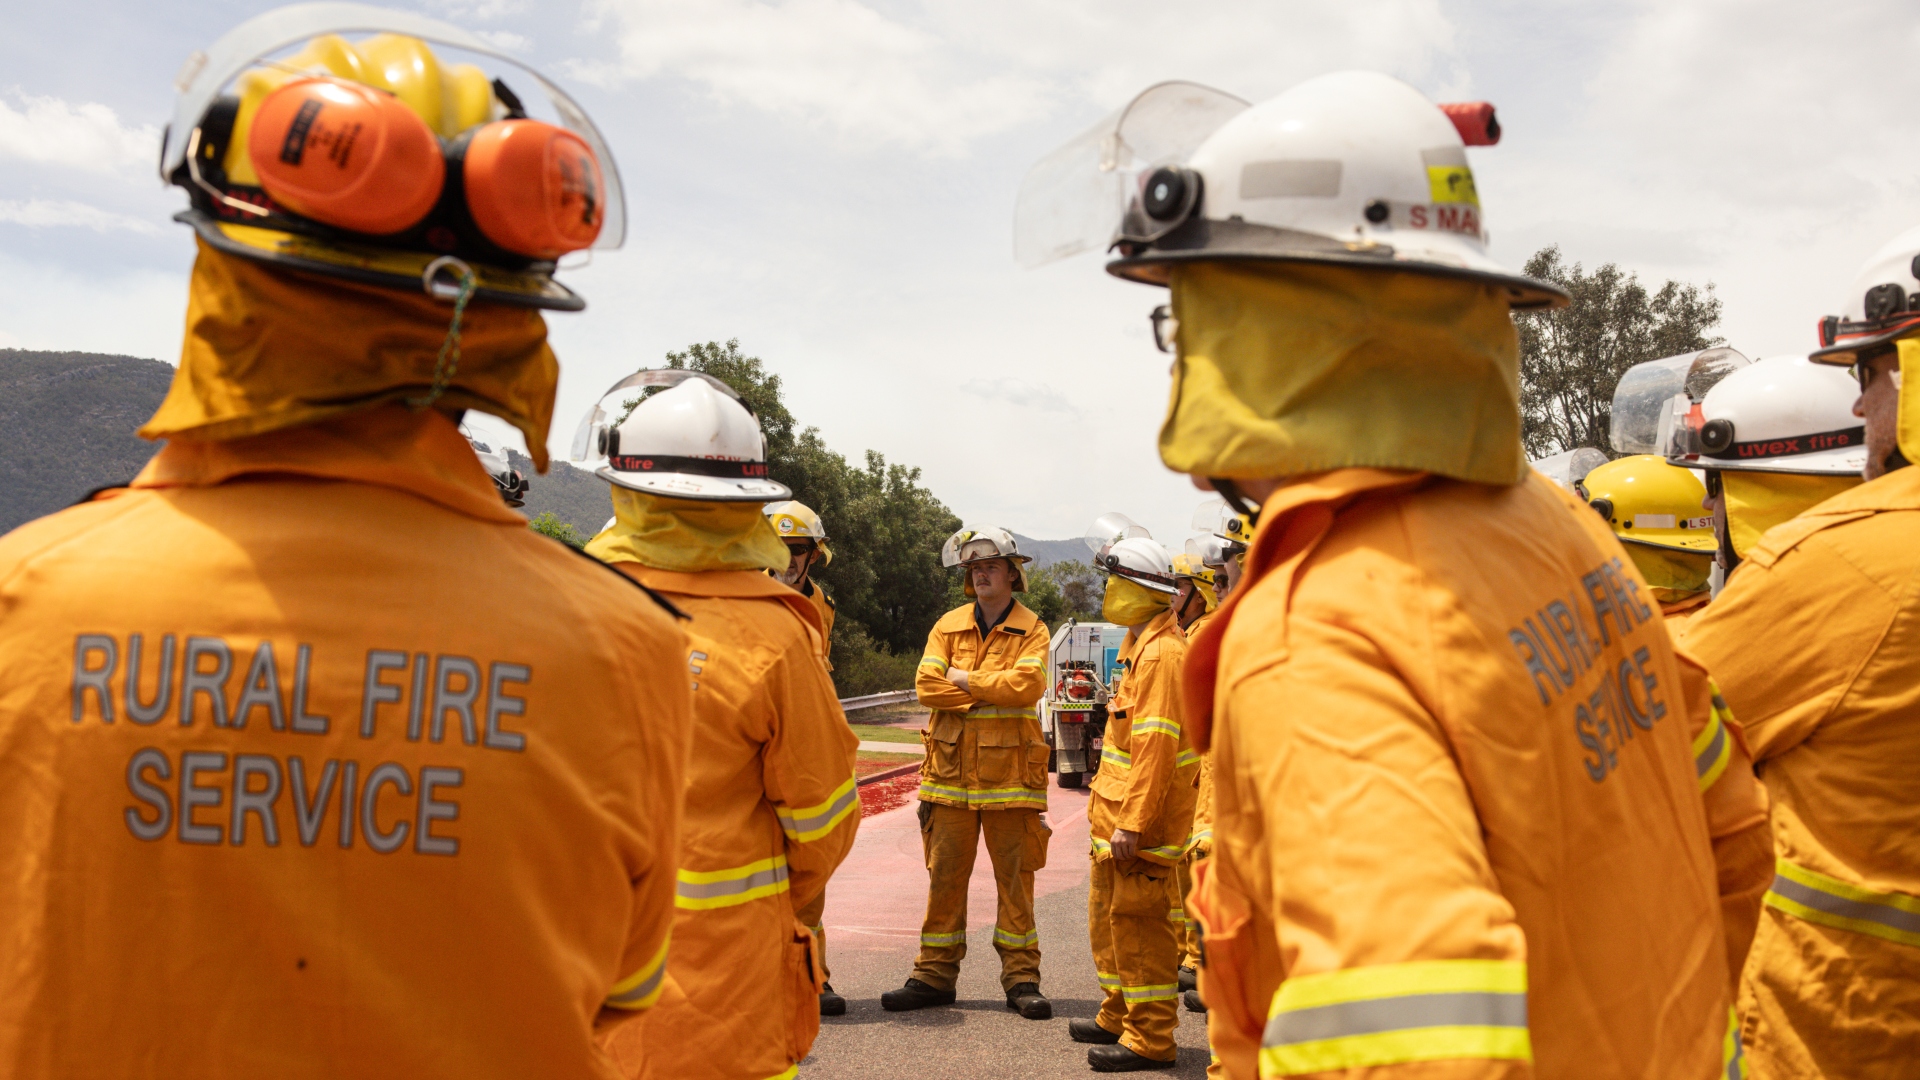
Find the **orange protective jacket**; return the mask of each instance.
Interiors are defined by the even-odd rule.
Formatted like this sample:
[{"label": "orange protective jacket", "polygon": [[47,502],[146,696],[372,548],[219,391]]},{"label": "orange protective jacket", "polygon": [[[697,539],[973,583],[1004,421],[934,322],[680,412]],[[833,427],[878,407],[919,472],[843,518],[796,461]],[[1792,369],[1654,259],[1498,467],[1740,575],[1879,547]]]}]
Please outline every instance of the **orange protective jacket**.
[{"label": "orange protective jacket", "polygon": [[0,1075],[11,1077],[617,1076],[593,1034],[657,998],[671,925],[680,795],[691,721],[681,660],[687,639],[667,607],[629,581],[537,534],[502,502],[453,422],[397,406],[229,442],[172,441],[128,488],[18,528],[0,546],[0,907]]},{"label": "orange protective jacket", "polygon": [[[1203,753],[1196,783],[1196,791],[1192,824],[1187,846],[1190,853],[1202,858],[1209,856],[1212,850],[1213,786],[1211,755]],[[1201,616],[1185,630],[1187,641],[1195,641],[1205,625],[1217,615],[1217,610]]]},{"label": "orange protective jacket", "polygon": [[1675,652],[1641,578],[1603,522],[1543,476],[1506,488],[1369,468],[1310,476],[1277,491],[1265,506],[1244,581],[1189,653],[1190,716],[1210,702],[1215,801],[1214,857],[1198,866],[1192,906],[1206,929],[1205,995],[1214,1047],[1232,1077],[1312,1075],[1458,1077],[1715,1077],[1733,1065],[1732,976],[1748,930],[1721,916],[1726,896],[1743,896],[1748,927],[1766,871],[1764,805],[1736,724],[1714,705],[1705,672]]},{"label": "orange protective jacket", "polygon": [[1704,612],[1712,597],[1710,593],[1702,592],[1678,601],[1668,602],[1661,602],[1659,606],[1669,630],[1676,642],[1683,641],[1689,622]]},{"label": "orange protective jacket", "polygon": [[823,662],[814,602],[759,571],[672,572],[621,561],[615,568],[666,596],[691,617],[685,673],[693,683],[694,733],[687,775],[673,952],[662,1002],[641,1022],[615,1031],[610,1047],[627,1076],[653,1078],[760,1078],[786,1076],[808,1052],[818,1030],[819,969],[811,934],[794,913],[824,890],[830,876],[852,847],[859,820],[854,764],[858,741],[842,713]]},{"label": "orange protective jacket", "polygon": [[1137,636],[1130,630],[1120,649],[1119,661],[1125,671],[1110,702],[1100,766],[1091,787],[1089,822],[1095,857],[1105,857],[1112,833],[1118,828],[1140,834],[1138,858],[1164,865],[1176,865],[1188,850],[1201,760],[1183,723],[1182,670],[1186,655],[1186,641],[1171,610],[1151,619]]},{"label": "orange protective jacket", "polygon": [[[931,710],[923,740],[927,753],[922,765],[919,800],[975,809],[1028,808],[1046,810],[1048,750],[1034,708],[1046,688],[1049,630],[1030,609],[1015,600],[1006,618],[981,641],[973,603],[950,611],[934,625],[917,671],[915,687],[919,702]],[[952,666],[969,671],[969,690],[961,691],[945,675]]]},{"label": "orange protective jacket", "polygon": [[1920,468],[1907,467],[1845,492],[1764,535],[1715,601],[1688,626],[1687,647],[1707,661],[1744,726],[1770,796],[1777,867],[1744,981],[1740,1009],[1756,1074],[1772,1077],[1904,1078],[1920,1067],[1920,769],[1920,513]]}]

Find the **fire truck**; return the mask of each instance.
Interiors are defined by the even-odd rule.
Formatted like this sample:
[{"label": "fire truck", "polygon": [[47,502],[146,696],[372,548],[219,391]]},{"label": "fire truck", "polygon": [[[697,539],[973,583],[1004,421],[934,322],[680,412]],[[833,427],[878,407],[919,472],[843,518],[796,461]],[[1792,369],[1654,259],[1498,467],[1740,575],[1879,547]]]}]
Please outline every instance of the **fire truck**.
[{"label": "fire truck", "polygon": [[1121,673],[1117,659],[1127,628],[1109,623],[1081,623],[1071,620],[1051,640],[1049,651],[1049,686],[1041,701],[1041,721],[1051,752],[1050,770],[1056,773],[1059,787],[1079,789],[1098,768],[1107,718],[1107,706]]}]

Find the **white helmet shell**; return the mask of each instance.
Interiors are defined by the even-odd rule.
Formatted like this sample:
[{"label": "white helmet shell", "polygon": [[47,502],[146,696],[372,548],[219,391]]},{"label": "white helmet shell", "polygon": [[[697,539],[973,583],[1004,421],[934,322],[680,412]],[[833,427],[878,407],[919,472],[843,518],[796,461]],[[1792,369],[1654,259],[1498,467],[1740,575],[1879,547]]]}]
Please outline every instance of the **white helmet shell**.
[{"label": "white helmet shell", "polygon": [[1111,273],[1136,281],[1163,285],[1173,262],[1223,259],[1299,261],[1441,274],[1484,280],[1504,288],[1514,308],[1555,308],[1568,302],[1561,289],[1513,272],[1487,256],[1482,211],[1461,133],[1449,115],[1410,85],[1381,73],[1356,71],[1319,76],[1231,117],[1198,146],[1184,167],[1166,167],[1146,173],[1120,233],[1122,258],[1108,265]]},{"label": "white helmet shell", "polygon": [[1875,252],[1855,276],[1843,303],[1841,315],[1824,317],[1819,327],[1822,348],[1809,356],[1817,363],[1845,366],[1853,364],[1857,351],[1920,333],[1920,242],[1920,226],[1903,231]]},{"label": "white helmet shell", "polygon": [[706,378],[688,378],[640,402],[624,422],[606,434],[606,461],[595,474],[615,485],[667,497],[711,501],[765,502],[789,499],[792,491],[768,476],[764,436],[752,414],[736,399],[720,391]]},{"label": "white helmet shell", "polygon": [[1166,594],[1177,592],[1177,580],[1173,572],[1171,556],[1161,544],[1147,536],[1132,536],[1113,543],[1099,559],[1098,570],[1111,574],[1118,574],[1150,590]]},{"label": "white helmet shell", "polygon": [[1732,372],[1712,387],[1695,410],[1684,395],[1676,396],[1662,422],[1662,443],[1670,463],[1695,468],[1809,474],[1859,474],[1866,463],[1864,423],[1851,412],[1860,389],[1842,368],[1809,362],[1807,357],[1789,355],[1761,359]]}]

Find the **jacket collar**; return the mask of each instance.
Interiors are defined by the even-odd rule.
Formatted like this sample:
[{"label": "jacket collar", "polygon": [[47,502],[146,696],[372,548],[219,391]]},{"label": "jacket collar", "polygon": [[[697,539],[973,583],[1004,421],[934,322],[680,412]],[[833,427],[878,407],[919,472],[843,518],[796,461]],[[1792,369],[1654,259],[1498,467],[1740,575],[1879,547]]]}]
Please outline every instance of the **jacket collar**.
[{"label": "jacket collar", "polygon": [[[1039,618],[1016,597],[1009,612],[1003,621],[994,628],[994,632],[1008,633],[1018,638],[1031,634],[1039,622]],[[936,629],[946,632],[958,632],[972,628],[977,630],[975,615],[976,603],[971,603],[952,610],[938,620]]]},{"label": "jacket collar", "polygon": [[1137,636],[1130,630],[1120,649],[1119,657],[1130,665],[1150,643],[1169,634],[1180,636],[1176,617],[1170,609],[1157,615],[1147,623]]},{"label": "jacket collar", "polygon": [[415,412],[397,404],[253,436],[214,441],[177,436],[169,440],[129,485],[135,488],[208,487],[244,477],[278,475],[362,483],[398,489],[488,523],[525,527],[526,519],[505,504],[470,446],[451,419],[434,410]]},{"label": "jacket collar", "polygon": [[1920,509],[1920,464],[1908,466],[1848,489],[1807,511],[1803,516],[1811,517]]},{"label": "jacket collar", "polygon": [[810,627],[818,641],[824,643],[825,633],[818,609],[811,600],[761,570],[720,570],[689,572],[663,570],[632,562],[616,562],[614,568],[653,590],[664,594],[705,598],[732,599],[770,598],[782,602]]}]

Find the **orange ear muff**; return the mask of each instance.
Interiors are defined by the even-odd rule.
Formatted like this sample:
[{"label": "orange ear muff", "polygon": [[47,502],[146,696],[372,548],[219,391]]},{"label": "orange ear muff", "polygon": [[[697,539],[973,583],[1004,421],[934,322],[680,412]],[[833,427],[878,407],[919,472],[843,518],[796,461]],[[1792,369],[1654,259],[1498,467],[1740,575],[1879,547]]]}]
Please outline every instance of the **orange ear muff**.
[{"label": "orange ear muff", "polygon": [[537,120],[517,119],[491,123],[474,132],[465,150],[462,176],[466,202],[475,224],[488,239],[507,251],[549,261],[569,252],[589,248],[601,231],[604,213],[604,182],[596,158],[584,140],[568,130]]},{"label": "orange ear muff", "polygon": [[248,135],[248,152],[263,187],[273,199],[297,213],[328,225],[376,236],[397,233],[415,225],[431,211],[439,197],[445,179],[445,161],[439,141],[423,120],[395,96],[348,81],[315,78],[290,82],[263,98]]}]

